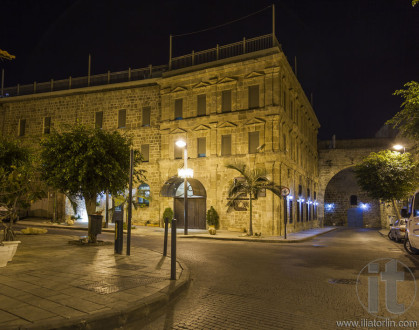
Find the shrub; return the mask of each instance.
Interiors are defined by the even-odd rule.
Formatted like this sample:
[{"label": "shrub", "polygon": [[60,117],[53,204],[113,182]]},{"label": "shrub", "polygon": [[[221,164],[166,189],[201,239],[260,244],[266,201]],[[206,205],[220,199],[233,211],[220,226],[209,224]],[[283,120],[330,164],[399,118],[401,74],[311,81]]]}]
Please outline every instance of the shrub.
[{"label": "shrub", "polygon": [[207,211],[207,215],[206,216],[207,222],[209,226],[215,226],[216,229],[220,228],[219,227],[219,216],[215,209],[214,209],[212,205],[211,208]]},{"label": "shrub", "polygon": [[171,223],[171,221],[173,218],[174,214],[173,210],[169,207],[165,209],[163,215],[163,223],[166,217],[169,219],[169,223]]}]

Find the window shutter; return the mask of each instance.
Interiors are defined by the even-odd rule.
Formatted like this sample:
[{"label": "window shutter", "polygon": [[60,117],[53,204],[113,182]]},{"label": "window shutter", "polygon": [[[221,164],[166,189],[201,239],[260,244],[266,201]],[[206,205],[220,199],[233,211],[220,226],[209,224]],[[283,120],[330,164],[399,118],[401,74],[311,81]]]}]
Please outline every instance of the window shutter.
[{"label": "window shutter", "polygon": [[102,128],[103,126],[103,111],[100,111],[95,113],[95,128]]},{"label": "window shutter", "polygon": [[25,135],[25,131],[26,119],[20,119],[19,122],[19,136],[23,136]]},{"label": "window shutter", "polygon": [[259,85],[252,85],[254,86],[249,86],[248,90],[249,102],[249,109],[256,108],[260,107],[259,106]]},{"label": "window shutter", "polygon": [[202,116],[206,115],[206,95],[204,94],[197,96],[197,116]]},{"label": "window shutter", "polygon": [[182,158],[183,148],[178,147],[174,142],[174,158],[176,159],[180,159]]},{"label": "window shutter", "polygon": [[149,162],[149,144],[144,144],[142,145],[141,146],[141,152],[143,159],[144,162]]},{"label": "window shutter", "polygon": [[230,112],[232,107],[231,106],[231,90],[224,90],[226,91],[222,91],[222,112]]},{"label": "window shutter", "polygon": [[206,155],[206,138],[204,137],[202,138],[198,138],[197,142],[198,146],[198,157],[205,157]]},{"label": "window shutter", "polygon": [[126,110],[124,109],[120,110],[119,109],[118,116],[118,128],[125,128],[126,126]]},{"label": "window shutter", "polygon": [[221,155],[223,156],[227,156],[231,155],[231,135],[222,135],[221,146]]},{"label": "window shutter", "polygon": [[178,119],[182,119],[183,117],[183,99],[176,99],[175,102],[175,120]]},{"label": "window shutter", "polygon": [[144,107],[142,110],[142,126],[150,126],[151,107]]},{"label": "window shutter", "polygon": [[49,134],[50,132],[51,121],[51,117],[45,117],[44,120],[44,126],[43,133],[45,134]]},{"label": "window shutter", "polygon": [[256,153],[259,146],[259,132],[257,131],[255,132],[249,132],[249,153]]}]

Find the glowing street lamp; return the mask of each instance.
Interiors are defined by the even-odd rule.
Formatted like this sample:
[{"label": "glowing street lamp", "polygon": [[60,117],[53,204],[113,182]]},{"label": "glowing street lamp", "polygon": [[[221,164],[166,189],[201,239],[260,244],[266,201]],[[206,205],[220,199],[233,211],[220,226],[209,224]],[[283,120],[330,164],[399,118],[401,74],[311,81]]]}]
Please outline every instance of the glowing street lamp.
[{"label": "glowing street lamp", "polygon": [[405,153],[405,146],[398,144],[397,144],[393,146],[393,150],[394,149],[398,151],[402,150],[403,148],[403,153]]},{"label": "glowing street lamp", "polygon": [[184,148],[184,167],[177,172],[179,176],[184,178],[184,235],[188,235],[188,212],[187,183],[187,178],[189,177],[193,177],[193,171],[192,169],[188,169],[187,164],[187,145],[185,141],[180,139],[175,142],[176,146],[180,148]]}]

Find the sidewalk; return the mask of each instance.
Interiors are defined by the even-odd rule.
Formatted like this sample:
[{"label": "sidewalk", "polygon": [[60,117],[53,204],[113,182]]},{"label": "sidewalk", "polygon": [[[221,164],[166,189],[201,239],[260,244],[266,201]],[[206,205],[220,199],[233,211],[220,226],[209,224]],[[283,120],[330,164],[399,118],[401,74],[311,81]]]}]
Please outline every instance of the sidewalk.
[{"label": "sidewalk", "polygon": [[170,281],[170,259],[157,252],[142,248],[131,248],[131,256],[115,255],[113,245],[97,246],[80,246],[67,244],[69,240],[74,240],[79,236],[47,235],[18,235],[17,239],[21,241],[13,260],[0,269],[0,329],[53,329],[74,328],[107,329],[119,328],[134,321],[143,323],[150,314],[167,304],[169,300],[186,288],[189,281],[189,272],[183,265],[177,264],[177,281]]},{"label": "sidewalk", "polygon": [[[183,229],[177,229],[178,238],[182,239],[186,238],[213,239],[219,240],[236,241],[262,242],[267,243],[295,243],[307,241],[315,237],[337,229],[339,227],[324,227],[322,228],[315,228],[294,233],[287,233],[287,240],[282,236],[257,236],[251,237],[247,236],[243,233],[239,232],[224,230],[217,230],[216,235],[209,235],[208,230],[200,229],[188,229],[188,235],[183,235],[184,231]],[[87,222],[77,222],[72,226],[53,224],[45,220],[33,219],[22,220],[18,222],[19,225],[26,226],[36,226],[54,228],[62,228],[76,230],[87,230]],[[131,231],[133,235],[155,235],[160,236],[164,234],[164,229],[159,227],[141,226],[136,226],[136,228]],[[114,232],[114,224],[109,223],[109,228],[103,228],[102,232]]]}]

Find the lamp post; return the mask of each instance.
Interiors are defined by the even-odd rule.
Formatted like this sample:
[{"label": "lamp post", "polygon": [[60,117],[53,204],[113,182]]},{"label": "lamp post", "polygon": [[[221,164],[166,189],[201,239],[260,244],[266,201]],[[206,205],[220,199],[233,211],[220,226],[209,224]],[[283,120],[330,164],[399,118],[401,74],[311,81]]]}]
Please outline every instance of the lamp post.
[{"label": "lamp post", "polygon": [[405,146],[398,144],[397,144],[393,146],[393,150],[394,149],[398,151],[401,151],[399,150],[403,149],[403,153],[405,153],[405,148],[406,150]]},{"label": "lamp post", "polygon": [[177,140],[176,142],[176,146],[182,148],[184,148],[184,166],[183,171],[179,171],[180,176],[184,178],[184,235],[188,235],[188,211],[187,182],[187,177],[192,175],[191,174],[189,170],[188,172],[187,163],[187,145],[185,141],[183,140]]}]

